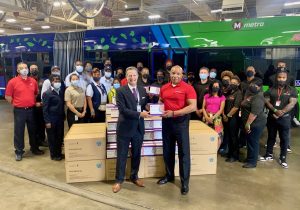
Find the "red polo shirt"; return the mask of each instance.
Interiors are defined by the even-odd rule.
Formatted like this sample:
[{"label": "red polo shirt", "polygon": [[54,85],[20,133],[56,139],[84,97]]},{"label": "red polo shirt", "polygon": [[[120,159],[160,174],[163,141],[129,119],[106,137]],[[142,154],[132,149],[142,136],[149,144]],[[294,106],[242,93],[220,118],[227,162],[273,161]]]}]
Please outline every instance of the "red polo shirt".
[{"label": "red polo shirt", "polygon": [[128,83],[127,78],[123,78],[121,81],[121,86],[126,86]]},{"label": "red polo shirt", "polygon": [[6,92],[5,95],[8,96],[12,97],[12,103],[14,107],[33,107],[35,104],[36,98],[35,100],[37,93],[38,95],[38,86],[36,80],[30,77],[25,78],[24,80],[21,76],[17,76],[9,81],[6,88]]},{"label": "red polo shirt", "polygon": [[160,91],[160,96],[163,101],[165,108],[165,110],[170,110],[174,111],[179,110],[187,106],[187,102],[186,104],[187,99],[195,99],[197,98],[196,93],[193,87],[183,81],[182,81],[174,87],[172,86],[171,82],[168,83],[163,86]]}]

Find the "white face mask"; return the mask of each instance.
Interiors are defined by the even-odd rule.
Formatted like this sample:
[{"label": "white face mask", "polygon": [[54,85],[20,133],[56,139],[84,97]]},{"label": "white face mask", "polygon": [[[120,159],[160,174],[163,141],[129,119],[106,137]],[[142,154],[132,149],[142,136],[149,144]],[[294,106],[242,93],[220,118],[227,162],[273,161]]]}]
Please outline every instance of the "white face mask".
[{"label": "white face mask", "polygon": [[76,70],[78,73],[82,73],[83,71],[83,66],[76,66]]},{"label": "white face mask", "polygon": [[29,71],[28,70],[27,68],[23,68],[25,69],[21,69],[19,72],[21,76],[27,76]]},{"label": "white face mask", "polygon": [[61,83],[60,82],[57,82],[53,83],[53,86],[55,90],[59,90],[61,86]]},{"label": "white face mask", "polygon": [[105,72],[105,76],[106,78],[110,78],[111,76],[111,72]]},{"label": "white face mask", "polygon": [[71,84],[75,87],[79,87],[79,80],[75,80],[71,81]]},{"label": "white face mask", "polygon": [[60,72],[54,71],[56,72],[52,72],[52,75],[55,75],[60,76]]}]

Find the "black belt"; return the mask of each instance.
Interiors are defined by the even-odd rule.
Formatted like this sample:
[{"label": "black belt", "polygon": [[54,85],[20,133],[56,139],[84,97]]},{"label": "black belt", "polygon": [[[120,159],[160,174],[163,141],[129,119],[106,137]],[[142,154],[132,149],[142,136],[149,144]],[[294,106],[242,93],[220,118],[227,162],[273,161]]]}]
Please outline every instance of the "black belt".
[{"label": "black belt", "polygon": [[30,110],[34,108],[35,107],[14,107],[15,109],[26,110]]}]

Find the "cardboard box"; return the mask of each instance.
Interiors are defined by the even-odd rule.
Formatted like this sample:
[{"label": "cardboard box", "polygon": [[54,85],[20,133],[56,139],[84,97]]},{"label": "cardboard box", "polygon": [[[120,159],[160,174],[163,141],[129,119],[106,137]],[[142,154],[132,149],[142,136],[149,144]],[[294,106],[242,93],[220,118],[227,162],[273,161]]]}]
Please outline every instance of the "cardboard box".
[{"label": "cardboard box", "polygon": [[215,130],[213,129],[206,124],[201,121],[195,120],[190,120],[190,122],[189,129],[192,130]]},{"label": "cardboard box", "polygon": [[111,116],[110,114],[111,118],[118,118],[119,116],[119,112],[118,108],[111,108]]},{"label": "cardboard box", "polygon": [[106,157],[106,138],[105,134],[92,133],[86,134],[76,134],[72,135],[68,133],[65,138],[64,140],[64,144],[65,154],[66,161],[90,160],[98,160],[105,159]]},{"label": "cardboard box", "polygon": [[111,109],[113,108],[117,108],[117,106],[113,104],[106,104],[106,115],[111,115]]},{"label": "cardboard box", "polygon": [[150,87],[149,92],[150,94],[159,95],[160,93],[160,88],[159,87],[151,86]]},{"label": "cardboard box", "polygon": [[[107,149],[106,151],[106,155],[107,159],[110,159],[117,158],[117,149],[116,148],[114,149]],[[128,155],[127,157],[131,157],[131,151],[129,148]]]},{"label": "cardboard box", "polygon": [[[191,155],[191,170],[190,175],[192,176],[197,175],[216,174],[217,166],[217,154],[208,154],[206,155]],[[175,176],[179,176],[179,160],[177,155],[176,154],[175,163]]]},{"label": "cardboard box", "polygon": [[154,138],[154,134],[153,130],[145,130],[144,139],[146,141],[153,140]]},{"label": "cardboard box", "polygon": [[145,118],[144,121],[145,126],[145,130],[160,129],[162,128],[162,118],[159,116],[152,116],[149,118]]},{"label": "cardboard box", "polygon": [[105,123],[102,123],[100,124],[95,125],[91,124],[90,126],[86,126],[82,124],[78,124],[80,126],[73,126],[76,125],[76,124],[73,125],[68,132],[68,134],[72,135],[79,134],[84,134],[95,133],[102,134],[106,132],[106,127]]},{"label": "cardboard box", "polygon": [[205,129],[207,130],[190,130],[190,151],[191,155],[195,155],[212,154],[217,153],[218,143],[218,135],[214,130],[210,129]]},{"label": "cardboard box", "polygon": [[162,122],[161,118],[159,119],[154,119],[153,122],[153,129],[162,129]]},{"label": "cardboard box", "polygon": [[[115,180],[116,172],[116,159],[107,159],[106,162],[106,181]],[[130,178],[131,166],[131,160],[129,157],[127,160],[125,172],[125,178],[128,179]],[[144,178],[144,159],[142,156],[141,159],[138,176],[140,178]]]},{"label": "cardboard box", "polygon": [[115,131],[108,131],[107,134],[107,143],[113,143],[117,142],[117,135]]},{"label": "cardboard box", "polygon": [[118,118],[112,118],[107,116],[106,119],[106,123],[107,131],[115,131],[117,130],[117,126]]},{"label": "cardboard box", "polygon": [[163,156],[146,156],[145,158],[144,156],[145,163],[144,168],[145,166],[145,175],[144,173],[145,178],[152,177],[161,177],[165,176],[166,172],[165,171],[165,166],[163,158]]},{"label": "cardboard box", "polygon": [[154,130],[153,135],[154,137],[153,138],[157,140],[159,140],[163,139],[162,136],[162,130]]},{"label": "cardboard box", "polygon": [[143,146],[142,144],[143,147],[150,146],[163,146],[163,144],[162,140],[153,140],[151,141],[143,141]]},{"label": "cardboard box", "polygon": [[101,181],[105,180],[105,159],[103,160],[98,160],[78,161],[72,161],[70,162],[66,161],[65,163],[66,173],[66,179],[67,183],[82,182],[97,181]]},{"label": "cardboard box", "polygon": [[150,104],[150,115],[162,115],[164,111],[164,104]]},{"label": "cardboard box", "polygon": [[142,156],[156,156],[161,155],[159,156],[163,155],[163,147],[161,146],[146,146],[142,148]]}]

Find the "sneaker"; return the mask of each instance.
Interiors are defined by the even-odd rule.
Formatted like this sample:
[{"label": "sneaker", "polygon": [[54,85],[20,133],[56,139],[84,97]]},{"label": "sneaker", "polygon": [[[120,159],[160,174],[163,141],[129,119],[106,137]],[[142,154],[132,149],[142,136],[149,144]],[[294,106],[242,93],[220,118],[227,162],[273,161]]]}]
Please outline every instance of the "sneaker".
[{"label": "sneaker", "polygon": [[294,116],[293,121],[296,126],[300,126],[300,122],[296,119],[298,118],[296,118]]},{"label": "sneaker", "polygon": [[22,155],[20,154],[16,154],[15,159],[17,161],[21,161],[22,159]]},{"label": "sneaker", "polygon": [[283,159],[279,159],[279,162],[282,167],[282,168],[287,169],[288,169],[288,165],[285,158],[281,158]]},{"label": "sneaker", "polygon": [[[277,146],[277,144],[276,141],[273,147],[274,148],[278,147]],[[267,148],[267,144],[265,144],[264,147]]]},{"label": "sneaker", "polygon": [[267,154],[264,156],[262,156],[258,159],[263,162],[266,161],[272,161],[273,159],[273,155],[271,154]]},{"label": "sneaker", "polygon": [[290,147],[290,145],[287,149],[288,154],[289,153],[292,153],[292,151]]}]

